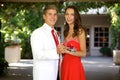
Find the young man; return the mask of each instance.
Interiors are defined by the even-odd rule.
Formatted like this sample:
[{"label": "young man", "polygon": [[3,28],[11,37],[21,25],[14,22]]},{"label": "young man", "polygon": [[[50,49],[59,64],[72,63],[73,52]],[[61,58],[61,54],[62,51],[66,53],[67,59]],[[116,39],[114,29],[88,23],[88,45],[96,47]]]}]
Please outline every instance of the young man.
[{"label": "young man", "polygon": [[[59,41],[56,30],[54,28],[55,22],[56,24],[58,11],[56,7],[57,6],[52,5],[48,5],[47,8],[46,6],[43,12],[43,18],[45,22],[42,26],[34,31],[33,32],[31,36],[31,44],[33,55],[33,80],[57,80],[58,67],[59,55],[57,53],[57,46],[59,43]],[[52,33],[51,32],[53,29],[54,31],[54,35],[57,41],[57,43],[55,43],[55,40]]]}]

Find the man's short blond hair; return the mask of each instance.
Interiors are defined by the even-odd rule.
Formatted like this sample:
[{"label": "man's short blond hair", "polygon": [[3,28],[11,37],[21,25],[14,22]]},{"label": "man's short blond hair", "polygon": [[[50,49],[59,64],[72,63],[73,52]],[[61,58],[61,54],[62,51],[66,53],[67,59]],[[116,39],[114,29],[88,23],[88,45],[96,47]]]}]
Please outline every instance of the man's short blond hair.
[{"label": "man's short blond hair", "polygon": [[52,9],[57,11],[58,14],[58,8],[54,5],[48,5],[44,8],[43,13],[44,14],[46,14],[47,10],[48,10]]}]

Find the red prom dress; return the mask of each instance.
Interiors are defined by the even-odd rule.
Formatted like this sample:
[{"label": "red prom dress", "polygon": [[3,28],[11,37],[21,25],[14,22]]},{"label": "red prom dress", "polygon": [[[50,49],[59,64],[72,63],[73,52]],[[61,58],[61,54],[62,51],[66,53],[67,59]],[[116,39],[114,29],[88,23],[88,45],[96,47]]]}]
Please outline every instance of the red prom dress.
[{"label": "red prom dress", "polygon": [[[63,59],[61,65],[61,75],[59,76],[61,76],[60,80],[86,80],[85,75],[84,69],[81,62],[81,58],[80,57],[71,55],[66,53],[66,54],[63,55]],[[79,49],[80,51],[80,43],[74,38],[66,42],[65,40],[64,42],[65,46],[72,48],[75,48],[77,52]]]}]

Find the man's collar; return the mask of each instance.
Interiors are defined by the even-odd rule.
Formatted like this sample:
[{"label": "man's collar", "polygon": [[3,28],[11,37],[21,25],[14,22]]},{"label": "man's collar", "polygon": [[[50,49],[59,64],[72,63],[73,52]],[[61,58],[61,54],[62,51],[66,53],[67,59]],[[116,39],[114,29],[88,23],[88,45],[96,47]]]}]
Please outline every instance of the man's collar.
[{"label": "man's collar", "polygon": [[55,28],[53,28],[47,24],[45,22],[43,25],[44,28],[50,31],[53,29]]}]

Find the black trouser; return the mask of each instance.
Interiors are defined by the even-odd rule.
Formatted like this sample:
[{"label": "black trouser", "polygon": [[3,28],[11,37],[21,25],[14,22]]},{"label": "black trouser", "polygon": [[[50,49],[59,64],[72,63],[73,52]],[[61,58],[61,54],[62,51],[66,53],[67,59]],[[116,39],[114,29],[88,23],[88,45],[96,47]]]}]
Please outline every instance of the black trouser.
[{"label": "black trouser", "polygon": [[59,72],[58,70],[57,80],[60,80]]}]

